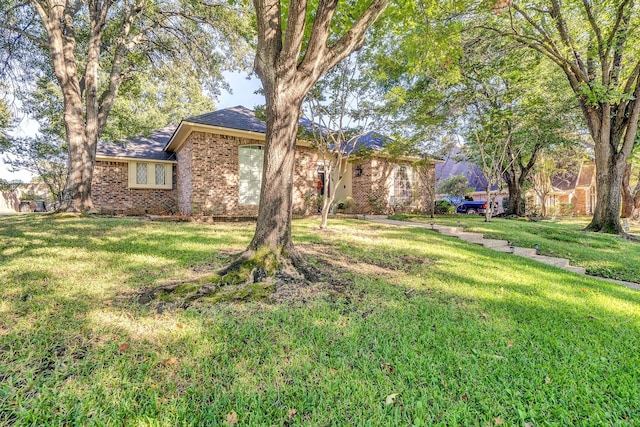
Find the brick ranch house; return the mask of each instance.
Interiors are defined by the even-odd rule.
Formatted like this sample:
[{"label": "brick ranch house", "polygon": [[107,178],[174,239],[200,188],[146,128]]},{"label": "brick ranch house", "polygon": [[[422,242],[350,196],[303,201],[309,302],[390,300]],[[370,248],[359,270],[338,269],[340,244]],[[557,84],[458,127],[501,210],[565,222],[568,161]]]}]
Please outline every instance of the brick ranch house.
[{"label": "brick ranch house", "polygon": [[[148,137],[138,137],[118,143],[101,143],[98,148],[92,189],[95,206],[103,213],[130,215],[178,213],[188,215],[246,218],[256,217],[260,191],[266,124],[255,116],[254,111],[238,106],[185,119],[177,126],[163,128],[153,132]],[[370,133],[361,138],[360,143],[373,151],[373,155],[352,161],[342,172],[343,180],[337,189],[324,189],[325,179],[322,160],[310,143],[299,139],[297,146],[293,196],[293,207],[295,215],[308,215],[317,211],[317,198],[326,191],[336,191],[336,202],[352,199],[352,212],[363,214],[390,212],[400,208],[413,211],[427,210],[433,203],[435,167],[431,165],[425,173],[419,173],[414,166],[416,158],[404,157],[392,162],[381,153],[385,138],[378,134]]]}]

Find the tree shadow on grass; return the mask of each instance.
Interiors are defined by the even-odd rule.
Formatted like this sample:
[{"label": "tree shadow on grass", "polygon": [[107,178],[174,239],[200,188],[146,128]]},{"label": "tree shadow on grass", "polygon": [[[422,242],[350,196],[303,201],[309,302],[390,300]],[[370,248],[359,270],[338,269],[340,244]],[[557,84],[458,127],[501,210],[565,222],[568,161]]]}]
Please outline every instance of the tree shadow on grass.
[{"label": "tree shadow on grass", "polygon": [[[0,421],[21,424],[124,424],[211,425],[224,423],[226,414],[236,412],[241,423],[249,425],[348,425],[359,424],[386,425],[413,424],[417,418],[427,424],[492,424],[499,415],[505,424],[608,424],[616,424],[638,416],[638,338],[640,331],[636,316],[616,307],[629,305],[636,310],[640,302],[634,291],[560,272],[529,261],[490,254],[484,249],[417,233],[410,249],[401,249],[408,234],[379,236],[389,241],[370,249],[366,245],[344,252],[345,265],[384,260],[399,267],[402,259],[428,257],[436,262],[400,268],[375,278],[347,269],[339,272],[352,284],[345,291],[294,304],[232,303],[196,305],[190,309],[157,315],[138,305],[122,306],[106,304],[117,292],[108,286],[104,294],[67,283],[63,275],[48,276],[47,266],[34,265],[10,272],[13,286],[38,287],[46,277],[49,283],[25,301],[2,290],[4,316],[8,312],[16,323],[0,337],[0,389]],[[115,265],[122,279],[150,267],[141,260],[137,270],[129,271],[127,265]],[[457,268],[447,249],[474,268]],[[398,393],[397,404],[385,405],[387,395]],[[86,279],[99,280],[99,269]],[[124,252],[128,257],[144,254]]]}]

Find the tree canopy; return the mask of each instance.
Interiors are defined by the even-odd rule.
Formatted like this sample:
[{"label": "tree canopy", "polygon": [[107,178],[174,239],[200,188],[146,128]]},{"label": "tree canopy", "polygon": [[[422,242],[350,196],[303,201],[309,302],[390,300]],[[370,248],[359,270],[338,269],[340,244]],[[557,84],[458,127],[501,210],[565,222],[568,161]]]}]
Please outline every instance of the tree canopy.
[{"label": "tree canopy", "polygon": [[632,0],[598,1],[559,0],[507,1],[496,2],[495,14],[488,16],[481,26],[531,49],[548,58],[565,76],[579,103],[585,123],[593,140],[596,165],[597,201],[593,218],[588,230],[618,233],[622,231],[619,219],[621,205],[620,198],[625,167],[636,142],[638,123],[640,115],[640,45],[636,42],[640,25],[640,6]]},{"label": "tree canopy", "polygon": [[[97,142],[105,130],[107,122],[123,84],[138,73],[146,73],[167,63],[181,66],[184,72],[205,83],[213,91],[218,87],[222,70],[235,58],[242,54],[243,39],[250,34],[247,14],[242,7],[242,3],[146,0],[63,0],[18,2],[11,0],[0,4],[0,45],[7,48],[0,51],[1,75],[15,83],[16,90],[30,90],[35,79],[55,80],[59,86],[63,101],[63,118],[69,170],[63,201],[64,208],[70,210],[88,210],[92,208],[91,187]],[[28,82],[22,87],[18,82]]]}]

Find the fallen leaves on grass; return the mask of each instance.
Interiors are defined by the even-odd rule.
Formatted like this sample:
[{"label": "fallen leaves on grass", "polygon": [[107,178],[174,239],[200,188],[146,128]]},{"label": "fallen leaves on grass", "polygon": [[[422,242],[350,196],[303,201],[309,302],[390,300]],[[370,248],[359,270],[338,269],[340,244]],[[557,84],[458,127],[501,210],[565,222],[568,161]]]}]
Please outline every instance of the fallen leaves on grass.
[{"label": "fallen leaves on grass", "polygon": [[119,345],[118,350],[119,353],[122,354],[129,350],[131,348],[129,344],[125,343],[123,343]]},{"label": "fallen leaves on grass", "polygon": [[164,360],[164,364],[168,366],[172,366],[177,364],[179,363],[179,359],[175,357],[174,357]]},{"label": "fallen leaves on grass", "polygon": [[295,409],[290,409],[288,412],[288,418],[289,420],[293,420],[297,414],[297,410]]},{"label": "fallen leaves on grass", "polygon": [[238,417],[237,412],[233,411],[225,415],[225,425],[230,426],[234,426],[238,424]]},{"label": "fallen leaves on grass", "polygon": [[381,369],[386,372],[390,373],[394,373],[395,369],[394,366],[389,363],[385,363],[387,362],[381,364]]},{"label": "fallen leaves on grass", "polygon": [[494,424],[497,425],[503,425],[503,421],[501,417],[502,416],[499,416],[494,419]]},{"label": "fallen leaves on grass", "polygon": [[385,405],[393,405],[396,399],[400,394],[401,393],[394,393],[387,395],[387,396],[385,400]]}]

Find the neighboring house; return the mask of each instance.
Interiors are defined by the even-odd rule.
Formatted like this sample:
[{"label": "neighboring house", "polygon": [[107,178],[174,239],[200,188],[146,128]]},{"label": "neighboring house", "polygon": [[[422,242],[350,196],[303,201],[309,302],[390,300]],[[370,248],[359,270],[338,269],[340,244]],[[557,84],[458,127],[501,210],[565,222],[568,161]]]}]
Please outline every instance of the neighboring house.
[{"label": "neighboring house", "polygon": [[[129,215],[174,213],[223,217],[251,218],[256,216],[260,193],[266,124],[257,118],[252,110],[239,106],[184,119],[177,127],[169,127],[153,132],[148,137],[138,137],[119,143],[101,143],[98,148],[92,188],[94,205],[104,213]],[[399,207],[415,211],[426,210],[431,206],[434,180],[425,179],[413,169],[415,158],[403,157],[392,162],[380,152],[386,139],[379,134],[371,133],[359,138],[362,146],[370,149],[374,154],[351,162],[343,172],[343,180],[337,189],[325,189],[322,162],[317,152],[308,141],[298,140],[293,188],[293,209],[295,215],[305,215],[317,212],[317,198],[326,191],[336,191],[336,202],[353,197],[353,213],[379,213],[392,211]]]},{"label": "neighboring house", "polygon": [[[486,200],[486,189],[487,181],[478,165],[467,160],[460,147],[454,146],[449,152],[442,163],[436,164],[435,168],[436,178],[436,188],[441,183],[447,179],[457,175],[465,175],[469,182],[469,186],[473,189],[470,195],[476,201]],[[505,190],[500,190],[497,185],[493,185],[491,189],[492,193],[496,193],[496,201],[498,208],[498,213],[504,212],[503,203],[503,199],[508,197],[508,192]],[[442,198],[448,195],[438,193],[435,197]]]},{"label": "neighboring house", "polygon": [[[545,202],[548,214],[571,215],[592,215],[596,204],[597,191],[596,190],[596,183],[595,164],[589,160],[580,160],[561,168],[561,171],[556,173],[551,180],[551,191],[547,194]],[[543,201],[541,197],[533,189],[526,192],[527,209],[530,211],[539,211]]]},{"label": "neighboring house", "polygon": [[0,192],[0,212],[33,212],[36,208],[35,200],[45,201],[49,202],[51,198],[50,191],[44,183],[40,182],[33,182],[28,184],[18,184],[12,190]]}]

